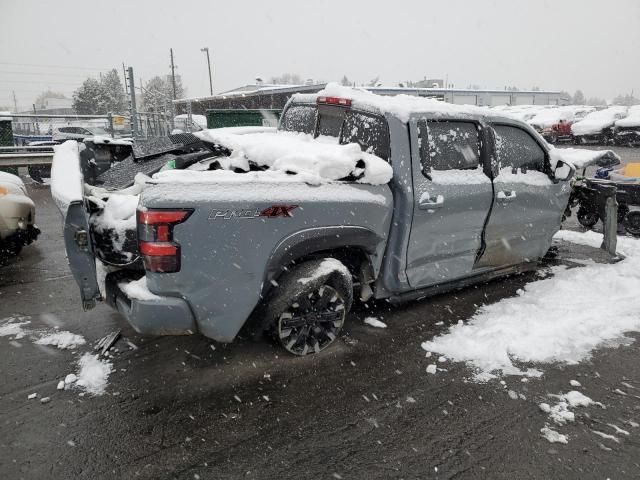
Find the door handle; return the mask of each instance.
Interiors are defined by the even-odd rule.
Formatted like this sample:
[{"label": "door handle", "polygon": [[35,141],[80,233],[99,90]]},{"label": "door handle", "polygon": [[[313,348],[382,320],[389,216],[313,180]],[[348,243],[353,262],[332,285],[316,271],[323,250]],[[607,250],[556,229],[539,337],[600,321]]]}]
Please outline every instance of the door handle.
[{"label": "door handle", "polygon": [[497,194],[497,201],[501,203],[505,203],[513,201],[517,196],[515,191],[506,192],[504,191],[499,191]]},{"label": "door handle", "polygon": [[444,198],[442,195],[438,195],[434,199],[433,197],[421,198],[419,202],[419,209],[426,210],[432,210],[442,208],[444,204]]}]

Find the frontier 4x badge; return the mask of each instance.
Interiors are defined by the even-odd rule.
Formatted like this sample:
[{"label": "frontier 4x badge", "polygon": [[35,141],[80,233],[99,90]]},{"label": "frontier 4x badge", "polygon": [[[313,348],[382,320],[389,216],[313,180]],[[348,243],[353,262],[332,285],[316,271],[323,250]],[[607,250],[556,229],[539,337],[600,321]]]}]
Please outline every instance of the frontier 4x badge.
[{"label": "frontier 4x badge", "polygon": [[292,211],[298,207],[298,205],[273,205],[262,210],[258,209],[241,209],[231,208],[221,209],[215,208],[211,210],[208,219],[211,220],[228,220],[236,218],[239,219],[253,219],[261,217],[275,218],[282,217],[292,217]]}]

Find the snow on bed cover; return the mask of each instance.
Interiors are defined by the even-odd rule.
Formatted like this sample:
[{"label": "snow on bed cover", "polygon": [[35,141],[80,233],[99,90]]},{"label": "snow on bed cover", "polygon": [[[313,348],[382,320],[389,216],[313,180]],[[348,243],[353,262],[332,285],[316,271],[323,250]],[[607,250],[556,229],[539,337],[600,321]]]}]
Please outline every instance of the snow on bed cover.
[{"label": "snow on bed cover", "polygon": [[572,165],[577,169],[581,169],[593,165],[597,164],[601,166],[612,166],[620,164],[620,158],[613,150],[595,150],[571,148],[558,148],[551,146],[550,151],[550,155],[554,170],[558,160],[561,160]]},{"label": "snow on bed cover", "polygon": [[157,295],[153,294],[147,287],[147,280],[146,276],[144,276],[138,280],[129,282],[120,282],[118,285],[123,292],[130,298],[140,300],[159,300],[162,298]]},{"label": "snow on bed cover", "polygon": [[636,105],[629,108],[627,117],[616,121],[615,124],[616,127],[640,127],[640,105]]},{"label": "snow on bed cover", "polygon": [[73,140],[68,140],[62,144],[54,146],[54,153],[51,174],[51,194],[56,204],[61,211],[65,212],[71,202],[78,201],[82,201],[83,195],[83,179],[79,165],[79,143]]},{"label": "snow on bed cover", "polygon": [[230,156],[219,159],[223,169],[240,169],[249,172],[249,161],[253,162],[260,166],[268,167],[270,171],[291,174],[296,174],[298,181],[317,184],[329,180],[338,180],[353,175],[358,178],[357,182],[377,185],[386,183],[392,178],[392,169],[388,162],[372,154],[362,151],[358,144],[339,145],[332,137],[316,138],[308,134],[292,132],[258,133],[239,135],[230,134],[212,129],[194,133],[204,141],[225,146],[232,151]]},{"label": "snow on bed cover", "polygon": [[590,113],[581,120],[575,123],[571,127],[571,132],[575,135],[599,134],[603,128],[613,125],[616,120],[616,115],[620,114],[625,115],[627,111],[627,106],[614,106],[601,110]]},{"label": "snow on bed cover", "polygon": [[[518,367],[518,362],[550,363],[555,362],[574,364],[588,358],[593,350],[601,346],[633,341],[624,333],[640,330],[640,296],[637,291],[640,283],[640,240],[619,236],[617,249],[627,257],[616,264],[593,264],[569,269],[558,267],[552,277],[529,283],[514,297],[481,307],[476,315],[465,324],[461,321],[446,333],[423,343],[423,349],[442,354],[453,360],[466,362],[477,371],[476,380],[488,380],[498,374],[538,376],[543,373],[538,369]],[[563,230],[555,236],[559,239],[599,248],[603,236],[592,232],[581,233]]]}]

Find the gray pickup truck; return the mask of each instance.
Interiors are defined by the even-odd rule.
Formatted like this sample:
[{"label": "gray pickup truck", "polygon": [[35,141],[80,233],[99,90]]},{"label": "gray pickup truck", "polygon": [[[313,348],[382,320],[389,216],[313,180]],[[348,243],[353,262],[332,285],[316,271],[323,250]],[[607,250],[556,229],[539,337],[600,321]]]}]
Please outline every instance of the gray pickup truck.
[{"label": "gray pickup truck", "polygon": [[[122,193],[84,184],[78,162],[67,142],[55,156],[52,192],[65,217],[64,233],[68,258],[86,309],[102,299],[117,310],[142,334],[201,334],[221,342],[231,342],[249,318],[255,321],[293,355],[317,353],[336,341],[355,296],[363,302],[371,298],[400,302],[420,298],[531,268],[549,249],[554,234],[559,230],[571,189],[569,182],[576,169],[551,154],[550,147],[528,124],[480,108],[456,106],[414,97],[384,97],[336,86],[316,95],[293,95],[283,112],[277,132],[253,134],[250,141],[229,134],[222,142],[212,129],[201,136],[211,155],[185,170],[165,172],[137,180],[125,193],[134,194],[127,217],[117,208],[107,215],[105,205]],[[310,177],[295,169],[299,159],[322,173],[324,148],[343,147],[353,153],[355,144],[362,156],[349,171]],[[296,136],[305,141],[305,150],[280,152],[277,160],[261,158],[278,147],[278,140]],[[390,165],[388,177],[366,182],[371,157]],[[113,216],[111,229],[105,227],[105,218]],[[320,155],[308,157],[317,143]],[[113,239],[105,249],[105,234]]]}]

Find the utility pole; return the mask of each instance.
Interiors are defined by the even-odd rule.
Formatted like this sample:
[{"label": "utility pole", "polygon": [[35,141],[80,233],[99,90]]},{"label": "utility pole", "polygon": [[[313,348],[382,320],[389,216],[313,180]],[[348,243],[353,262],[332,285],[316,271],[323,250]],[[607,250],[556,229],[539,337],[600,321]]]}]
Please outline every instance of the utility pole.
[{"label": "utility pole", "polygon": [[128,76],[130,100],[130,121],[132,132],[134,138],[139,138],[139,131],[138,126],[136,105],[135,90],[133,68],[128,66]]},{"label": "utility pole", "polygon": [[123,61],[122,65],[123,71],[123,76],[125,88],[125,92],[128,96],[129,92],[128,89],[127,76],[126,71],[125,64]]},{"label": "utility pole", "polygon": [[209,52],[209,48],[207,47],[203,47],[205,48],[201,48],[201,52],[206,52],[208,69],[210,88],[210,95],[213,96],[212,81],[212,74],[210,60]]},{"label": "utility pole", "polygon": [[173,100],[177,99],[176,98],[176,90],[175,73],[175,69],[173,53],[173,49],[171,47],[170,49],[171,69],[172,84],[173,90]]},{"label": "utility pole", "polygon": [[11,92],[13,93],[14,109],[14,113],[18,113],[18,109],[16,96],[15,91]]}]

